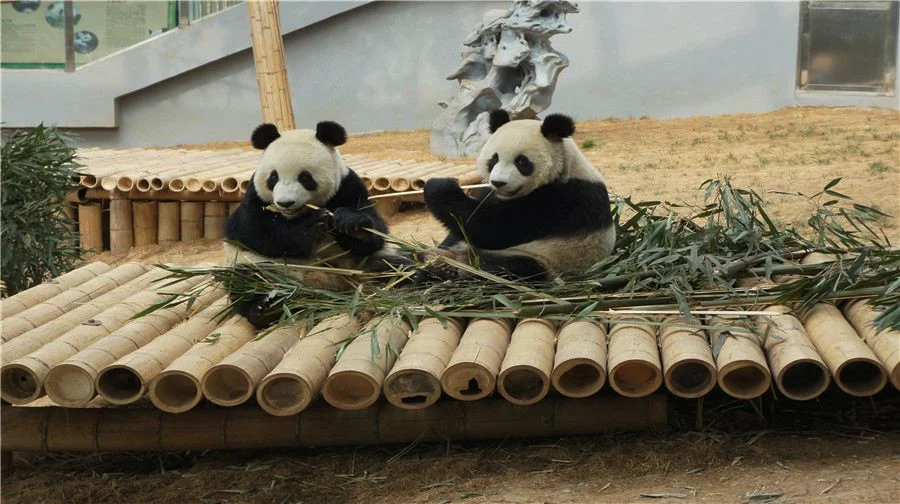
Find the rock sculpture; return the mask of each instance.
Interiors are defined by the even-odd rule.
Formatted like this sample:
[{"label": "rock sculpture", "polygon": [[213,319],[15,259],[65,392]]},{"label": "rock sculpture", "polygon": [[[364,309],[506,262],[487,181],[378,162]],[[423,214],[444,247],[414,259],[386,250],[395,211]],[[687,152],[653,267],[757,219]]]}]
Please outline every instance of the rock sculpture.
[{"label": "rock sculpture", "polygon": [[577,3],[566,0],[516,0],[510,8],[489,10],[484,16],[481,24],[463,41],[462,64],[446,79],[459,81],[459,91],[449,102],[438,104],[444,109],[432,124],[431,149],[434,154],[447,157],[476,156],[488,137],[488,117],[490,110],[504,108],[513,119],[532,118],[548,107],[560,72],[569,65],[568,57],[551,47],[549,38],[558,33],[569,33],[572,29],[566,22],[566,14],[578,12]]}]

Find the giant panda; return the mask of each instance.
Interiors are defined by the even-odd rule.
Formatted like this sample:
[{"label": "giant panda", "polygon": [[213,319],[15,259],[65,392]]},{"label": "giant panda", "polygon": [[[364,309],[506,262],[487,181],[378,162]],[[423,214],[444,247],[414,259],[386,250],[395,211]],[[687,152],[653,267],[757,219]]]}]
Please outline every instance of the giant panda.
[{"label": "giant panda", "polygon": [[542,120],[532,119],[511,120],[507,111],[500,109],[491,112],[488,123],[491,135],[481,150],[476,162],[476,168],[490,188],[469,198],[454,178],[431,178],[424,187],[424,198],[429,211],[450,231],[439,248],[461,260],[473,262],[476,255],[481,270],[514,278],[541,281],[562,275],[578,275],[611,253],[615,242],[615,228],[611,214],[609,194],[603,177],[584,156],[571,136],[575,130],[573,119],[561,114],[550,114]]},{"label": "giant panda", "polygon": [[[358,175],[345,164],[337,147],[347,142],[346,132],[340,124],[330,121],[318,122],[315,130],[299,129],[280,132],[275,125],[266,123],[258,126],[251,135],[252,147],[264,151],[239,207],[225,221],[226,265],[254,262],[282,262],[302,264],[314,263],[343,268],[361,268],[365,271],[385,271],[408,262],[388,249],[382,236],[363,230],[367,227],[387,234],[387,226],[368,199],[367,191]],[[255,298],[234,301],[236,310],[258,327],[269,325],[276,317],[263,315],[272,308],[264,304],[264,295]],[[342,275],[308,271],[295,273],[308,285],[331,289],[348,288],[349,284]]]}]

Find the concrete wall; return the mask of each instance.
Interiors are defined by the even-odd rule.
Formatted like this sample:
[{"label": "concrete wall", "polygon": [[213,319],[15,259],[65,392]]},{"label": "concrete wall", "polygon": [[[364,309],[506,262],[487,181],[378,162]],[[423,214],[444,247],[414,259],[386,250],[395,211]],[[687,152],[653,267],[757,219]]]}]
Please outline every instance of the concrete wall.
[{"label": "concrete wall", "polygon": [[[659,118],[764,111],[805,104],[898,106],[898,96],[888,97],[795,91],[799,5],[793,2],[746,2],[636,3],[582,2],[580,13],[568,16],[574,32],[553,37],[553,45],[569,57],[571,66],[562,72],[550,111],[570,113],[577,119],[650,116]],[[352,134],[376,130],[429,128],[438,111],[437,103],[454,95],[456,82],[443,80],[459,63],[460,43],[488,9],[508,6],[508,2],[378,2],[351,9],[284,36],[295,117],[299,127],[311,127],[317,120],[330,119],[343,123]],[[261,118],[251,51],[247,49],[118,98],[117,128],[80,130],[84,144],[110,146],[165,145],[246,139]],[[310,3],[283,2],[282,26],[308,14]],[[4,106],[8,92],[4,83]]]}]

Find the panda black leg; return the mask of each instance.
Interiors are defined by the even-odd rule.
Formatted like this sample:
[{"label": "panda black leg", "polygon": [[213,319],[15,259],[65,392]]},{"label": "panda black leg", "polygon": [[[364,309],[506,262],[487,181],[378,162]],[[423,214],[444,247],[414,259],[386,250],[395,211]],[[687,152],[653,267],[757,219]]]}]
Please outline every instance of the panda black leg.
[{"label": "panda black leg", "polygon": [[236,303],[234,309],[236,313],[244,317],[258,330],[264,329],[279,320],[280,316],[277,312],[273,314],[272,307],[265,302],[265,296],[260,295],[247,299],[242,299]]},{"label": "panda black leg", "polygon": [[516,278],[531,281],[542,281],[547,279],[549,273],[545,267],[539,262],[532,258],[524,256],[511,256],[495,254],[489,252],[481,251],[479,254],[479,264],[481,270],[504,277],[512,276]]}]

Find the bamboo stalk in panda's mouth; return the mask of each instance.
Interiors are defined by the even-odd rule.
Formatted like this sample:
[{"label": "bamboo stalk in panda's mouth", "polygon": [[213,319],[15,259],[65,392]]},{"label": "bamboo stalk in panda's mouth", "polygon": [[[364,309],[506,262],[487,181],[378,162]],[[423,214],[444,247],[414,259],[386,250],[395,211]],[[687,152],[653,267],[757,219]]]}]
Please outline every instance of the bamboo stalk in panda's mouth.
[{"label": "bamboo stalk in panda's mouth", "polygon": [[[405,196],[423,194],[425,190],[413,190],[411,191],[407,191],[388,193],[373,195],[369,196],[370,200]],[[492,185],[485,183],[481,184],[476,184],[459,186],[462,190],[473,189],[488,188]]]}]

